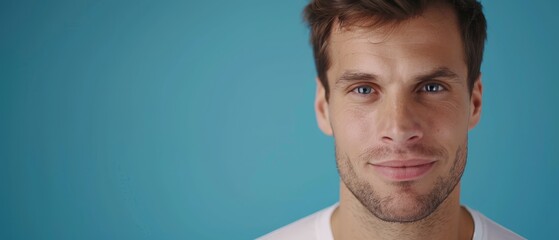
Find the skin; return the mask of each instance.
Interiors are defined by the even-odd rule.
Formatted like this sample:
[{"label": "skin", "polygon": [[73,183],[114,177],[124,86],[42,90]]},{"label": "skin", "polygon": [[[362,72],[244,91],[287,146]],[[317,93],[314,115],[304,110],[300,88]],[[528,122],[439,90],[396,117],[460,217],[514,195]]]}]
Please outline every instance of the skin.
[{"label": "skin", "polygon": [[[437,5],[428,7],[421,16],[393,25],[371,28],[354,26],[349,28],[334,27],[330,39],[328,48],[331,65],[327,72],[331,96],[326,100],[324,87],[317,78],[315,109],[319,127],[325,134],[334,136],[338,169],[341,178],[340,189],[340,205],[334,212],[330,222],[335,239],[473,239],[473,221],[468,212],[460,206],[460,180],[466,163],[468,131],[478,123],[481,111],[482,89],[481,79],[477,79],[470,95],[467,82],[467,67],[456,15],[450,7]],[[404,160],[419,159],[435,161],[433,166],[425,176],[408,181],[395,181],[374,170],[372,164],[390,160]]]}]

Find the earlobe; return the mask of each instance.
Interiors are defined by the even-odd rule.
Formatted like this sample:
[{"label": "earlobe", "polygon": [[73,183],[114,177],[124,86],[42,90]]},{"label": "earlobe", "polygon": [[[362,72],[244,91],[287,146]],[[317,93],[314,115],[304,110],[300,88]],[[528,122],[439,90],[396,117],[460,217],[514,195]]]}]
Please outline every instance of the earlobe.
[{"label": "earlobe", "polygon": [[325,93],[325,89],[319,78],[316,78],[316,87],[315,106],[315,112],[317,120],[318,125],[320,129],[323,133],[327,135],[332,136],[333,133],[330,122],[329,115],[328,103],[326,99]]},{"label": "earlobe", "polygon": [[475,81],[470,99],[470,114],[469,127],[470,131],[473,127],[475,127],[479,121],[481,116],[482,102],[482,93],[483,89],[481,79],[481,73],[480,75],[476,81]]}]

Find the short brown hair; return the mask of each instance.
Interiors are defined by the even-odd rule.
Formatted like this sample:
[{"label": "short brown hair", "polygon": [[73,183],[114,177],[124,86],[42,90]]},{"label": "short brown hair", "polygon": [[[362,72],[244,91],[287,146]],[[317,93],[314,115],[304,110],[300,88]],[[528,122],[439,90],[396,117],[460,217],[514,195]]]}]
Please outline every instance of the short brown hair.
[{"label": "short brown hair", "polygon": [[486,36],[486,20],[482,11],[482,6],[477,0],[441,0],[437,1],[423,0],[312,0],[304,9],[304,17],[310,28],[311,32],[310,38],[313,50],[317,73],[320,80],[326,91],[326,100],[329,95],[329,88],[326,73],[330,65],[328,57],[328,40],[334,24],[338,24],[342,27],[369,22],[370,26],[392,22],[400,22],[421,14],[426,7],[438,1],[453,6],[457,16],[461,34],[468,71],[468,86],[471,94],[474,83],[479,76]]}]

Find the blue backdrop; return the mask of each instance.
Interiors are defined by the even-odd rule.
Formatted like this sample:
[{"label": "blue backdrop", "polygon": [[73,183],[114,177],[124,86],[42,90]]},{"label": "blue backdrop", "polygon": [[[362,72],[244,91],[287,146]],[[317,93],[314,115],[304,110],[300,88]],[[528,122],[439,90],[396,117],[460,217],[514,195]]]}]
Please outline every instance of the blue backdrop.
[{"label": "blue backdrop", "polygon": [[[332,139],[323,135],[316,126],[313,109],[315,71],[306,28],[301,19],[301,11],[306,1],[217,0],[213,1],[108,1],[62,0],[52,1],[2,0],[0,4],[0,239],[252,239],[333,203],[338,199],[338,177],[335,168]],[[488,39],[483,67],[484,103],[481,123],[471,132],[469,162],[463,181],[463,202],[530,239],[557,239],[559,180],[559,121],[557,63],[559,35],[558,1],[483,1],[489,25]]]}]

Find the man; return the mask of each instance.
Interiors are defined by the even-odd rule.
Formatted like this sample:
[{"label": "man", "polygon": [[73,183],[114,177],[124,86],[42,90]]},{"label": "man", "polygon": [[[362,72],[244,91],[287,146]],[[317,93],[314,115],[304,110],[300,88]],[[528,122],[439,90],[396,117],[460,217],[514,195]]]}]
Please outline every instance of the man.
[{"label": "man", "polygon": [[502,239],[524,239],[473,210],[460,205],[460,180],[466,165],[468,132],[479,122],[482,103],[482,86],[480,70],[486,33],[486,22],[479,3],[474,0],[419,1],[411,0],[314,0],[305,8],[305,16],[311,28],[311,35],[318,75],[315,108],[319,128],[326,134],[334,136],[337,166],[341,178],[339,203],[264,236],[262,239]]}]

